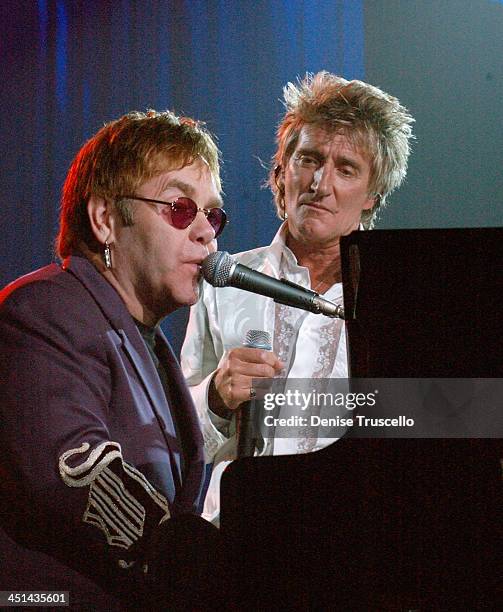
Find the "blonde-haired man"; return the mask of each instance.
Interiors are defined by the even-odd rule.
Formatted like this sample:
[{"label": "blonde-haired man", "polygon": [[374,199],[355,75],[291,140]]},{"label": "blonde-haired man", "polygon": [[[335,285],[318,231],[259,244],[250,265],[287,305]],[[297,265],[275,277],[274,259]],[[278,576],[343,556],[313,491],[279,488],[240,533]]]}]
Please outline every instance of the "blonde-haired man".
[{"label": "blonde-haired man", "polygon": [[[410,146],[412,117],[397,99],[364,82],[347,80],[327,72],[321,72],[285,86],[284,90],[285,114],[277,130],[277,146],[269,178],[278,214],[283,222],[271,245],[236,255],[240,263],[277,278],[282,277],[318,292],[331,301],[342,303],[342,289],[339,240],[356,229],[370,229],[380,206],[384,204],[388,195],[401,184],[406,174]],[[205,517],[216,520],[219,509],[219,478],[226,461],[235,457],[235,441],[232,435],[233,413],[240,404],[250,399],[253,378],[327,378],[347,376],[346,344],[342,321],[303,312],[233,288],[218,289],[205,285],[198,303],[192,310],[182,355],[182,367],[188,381],[202,425],[206,451],[216,465],[206,500]],[[292,453],[316,450],[327,442],[301,436],[286,441],[270,440],[263,453]],[[248,329],[266,330],[273,339],[273,351],[241,347],[244,336]]]}]

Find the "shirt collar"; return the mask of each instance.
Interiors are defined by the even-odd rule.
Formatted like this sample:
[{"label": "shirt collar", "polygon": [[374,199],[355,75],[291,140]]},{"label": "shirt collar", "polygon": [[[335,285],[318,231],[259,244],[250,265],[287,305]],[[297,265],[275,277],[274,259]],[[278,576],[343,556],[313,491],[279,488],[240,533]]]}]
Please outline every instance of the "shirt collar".
[{"label": "shirt collar", "polygon": [[271,246],[271,254],[274,261],[274,266],[281,274],[289,276],[294,275],[298,277],[293,282],[300,282],[308,288],[310,284],[308,268],[299,265],[296,256],[286,244],[287,232],[287,223],[283,222],[273,239]]},{"label": "shirt collar", "polygon": [[[273,239],[270,246],[270,252],[276,269],[281,270],[285,273],[302,273],[306,275],[306,280],[308,287],[310,283],[308,269],[299,265],[296,257],[289,247],[286,245],[287,231],[287,223],[285,220],[281,225]],[[358,231],[363,231],[364,229],[363,224],[360,223]],[[340,285],[340,283],[336,283],[333,287]]]}]

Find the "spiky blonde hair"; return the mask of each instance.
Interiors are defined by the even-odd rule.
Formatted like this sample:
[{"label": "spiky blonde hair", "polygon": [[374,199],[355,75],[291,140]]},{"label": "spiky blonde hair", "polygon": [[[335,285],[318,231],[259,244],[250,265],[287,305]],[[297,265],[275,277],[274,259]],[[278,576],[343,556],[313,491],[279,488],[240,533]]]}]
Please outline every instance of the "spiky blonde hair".
[{"label": "spiky blonde hair", "polygon": [[279,174],[284,170],[297,144],[302,127],[307,124],[318,126],[330,132],[342,133],[354,144],[364,150],[370,158],[371,168],[368,190],[376,199],[376,203],[371,210],[363,210],[361,221],[366,229],[372,228],[377,211],[385,202],[387,196],[403,182],[407,171],[407,163],[410,152],[410,141],[413,137],[411,125],[414,120],[405,107],[394,97],[373,86],[358,80],[349,81],[324,70],[314,75],[309,73],[302,79],[287,84],[283,89],[286,112],[277,130],[277,149],[272,159],[269,183],[273,192],[278,213],[281,218],[284,207],[284,186],[278,179]]}]

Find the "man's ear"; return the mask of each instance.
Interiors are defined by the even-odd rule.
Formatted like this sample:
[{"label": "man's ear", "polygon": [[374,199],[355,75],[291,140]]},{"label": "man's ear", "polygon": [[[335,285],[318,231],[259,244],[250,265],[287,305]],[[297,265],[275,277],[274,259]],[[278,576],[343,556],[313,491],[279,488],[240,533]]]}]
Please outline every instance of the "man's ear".
[{"label": "man's ear", "polygon": [[101,244],[110,243],[114,242],[114,218],[111,212],[111,204],[103,198],[95,196],[91,196],[87,205],[87,211],[92,232],[96,240]]},{"label": "man's ear", "polygon": [[282,166],[278,164],[278,165],[275,166],[274,171],[274,178],[276,186],[280,193],[283,194],[284,192],[284,170]]},{"label": "man's ear", "polygon": [[378,206],[381,200],[381,196],[380,194],[372,193],[374,194],[369,194],[369,195],[364,204],[362,210],[370,210],[375,207],[373,206]]}]

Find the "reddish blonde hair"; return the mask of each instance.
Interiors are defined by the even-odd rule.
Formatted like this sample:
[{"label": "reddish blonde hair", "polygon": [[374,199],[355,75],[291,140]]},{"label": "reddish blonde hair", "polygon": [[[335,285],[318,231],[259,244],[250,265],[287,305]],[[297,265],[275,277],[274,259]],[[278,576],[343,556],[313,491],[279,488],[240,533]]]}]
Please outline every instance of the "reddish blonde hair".
[{"label": "reddish blonde hair", "polygon": [[[87,203],[92,195],[112,201],[122,194],[134,193],[139,185],[168,168],[181,168],[191,163],[197,158],[203,158],[208,164],[220,191],[219,151],[211,135],[201,123],[185,117],[179,117],[170,111],[159,112],[151,110],[145,113],[132,112],[116,120],[106,124],[80,149],[70,167],[63,188],[60,215],[60,228],[56,241],[56,251],[62,259],[74,252],[82,240],[92,251],[97,248],[87,214]],[[132,212],[129,201],[118,201],[117,207],[125,223],[132,224]]]}]

